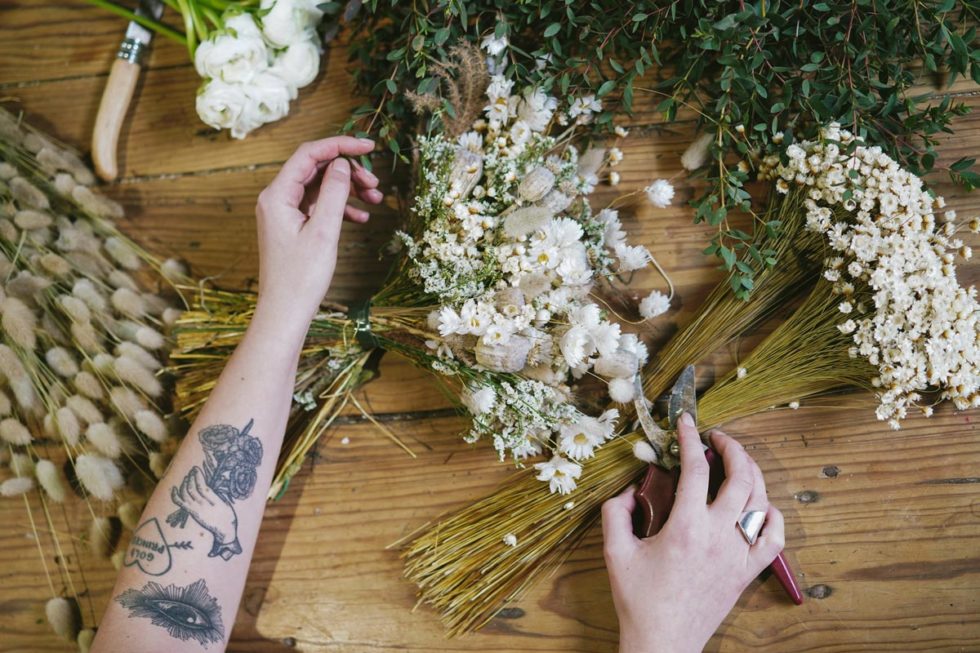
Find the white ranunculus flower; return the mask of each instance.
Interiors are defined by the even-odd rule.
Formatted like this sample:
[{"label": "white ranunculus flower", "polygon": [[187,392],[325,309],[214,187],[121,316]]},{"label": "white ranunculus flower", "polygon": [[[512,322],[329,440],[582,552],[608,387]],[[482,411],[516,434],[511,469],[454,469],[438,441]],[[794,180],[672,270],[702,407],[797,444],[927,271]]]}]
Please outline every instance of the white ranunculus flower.
[{"label": "white ranunculus flower", "polygon": [[256,37],[261,37],[261,31],[252,14],[248,13],[242,13],[226,19],[224,22],[224,27],[229,30],[234,32],[239,38]]},{"label": "white ranunculus flower", "polygon": [[268,51],[264,42],[259,36],[236,37],[229,34],[223,34],[200,44],[195,52],[195,66],[199,75],[229,83],[247,83],[256,75],[268,68]]},{"label": "white ranunculus flower", "polygon": [[259,75],[243,90],[248,100],[238,122],[232,128],[232,136],[236,138],[242,138],[260,125],[276,121],[288,115],[290,101],[296,97],[296,89],[277,75],[267,72]]},{"label": "white ranunculus flower", "polygon": [[290,84],[298,88],[304,87],[312,82],[316,77],[319,71],[321,52],[315,41],[309,40],[291,44],[276,60],[272,67],[271,71]]},{"label": "white ranunculus flower", "polygon": [[317,2],[310,0],[262,0],[261,7],[270,11],[261,19],[263,33],[268,41],[276,47],[285,48],[295,43],[311,40],[313,30],[322,17],[322,12],[317,7]]},{"label": "white ranunculus flower", "polygon": [[248,101],[242,86],[229,84],[217,79],[211,79],[199,90],[196,100],[196,110],[201,120],[215,129],[230,129],[238,122]]}]

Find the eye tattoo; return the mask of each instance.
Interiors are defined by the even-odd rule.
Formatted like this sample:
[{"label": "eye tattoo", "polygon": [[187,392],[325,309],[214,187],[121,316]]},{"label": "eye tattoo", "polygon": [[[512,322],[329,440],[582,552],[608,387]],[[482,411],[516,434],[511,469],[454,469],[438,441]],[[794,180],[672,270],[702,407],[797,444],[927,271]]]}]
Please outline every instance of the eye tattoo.
[{"label": "eye tattoo", "polygon": [[166,629],[171,636],[182,641],[194,640],[206,647],[210,644],[222,642],[224,638],[224,628],[217,600],[209,595],[207,586],[203,578],[186,587],[171,585],[164,587],[157,583],[150,581],[139,590],[133,589],[126,590],[116,598],[118,603],[129,610],[130,616],[150,619],[152,624]]},{"label": "eye tattoo", "polygon": [[240,431],[233,426],[221,424],[207,427],[198,433],[205,455],[203,466],[194,466],[179,484],[171,489],[171,498],[178,509],[167,517],[167,523],[174,527],[183,528],[189,516],[212,535],[213,541],[209,557],[220,557],[225,560],[243,552],[237,537],[237,516],[233,504],[252,495],[257,479],[257,468],[262,461],[263,449],[261,441],[248,433],[255,422],[251,420]]}]

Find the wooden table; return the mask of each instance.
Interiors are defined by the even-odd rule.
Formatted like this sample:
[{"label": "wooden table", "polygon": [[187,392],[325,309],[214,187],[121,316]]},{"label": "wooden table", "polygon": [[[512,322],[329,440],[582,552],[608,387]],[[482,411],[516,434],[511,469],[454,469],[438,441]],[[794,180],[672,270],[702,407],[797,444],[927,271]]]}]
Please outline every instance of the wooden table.
[{"label": "wooden table", "polygon": [[[390,357],[382,364],[382,378],[366,388],[363,402],[420,455],[412,461],[355,413],[326,439],[282,500],[269,506],[229,651],[615,651],[618,632],[597,532],[555,574],[477,635],[447,641],[436,616],[423,606],[413,611],[414,589],[402,579],[398,553],[385,547],[446,511],[485,494],[512,471],[496,461],[487,444],[465,445],[458,436],[464,425],[426,375]],[[772,501],[786,514],[788,553],[810,598],[800,607],[791,607],[773,581],[751,586],[708,648],[713,651],[975,651],[980,649],[980,445],[976,414],[941,410],[931,419],[910,419],[898,434],[877,422],[867,407],[771,412],[729,426],[762,464]],[[192,106],[198,79],[183,49],[158,38],[122,139],[122,179],[105,190],[127,207],[124,229],[156,253],[186,257],[198,275],[215,276],[223,286],[250,284],[257,271],[252,212],[255,196],[299,142],[333,133],[354,106],[342,48],[329,51],[319,80],[301,92],[291,117],[238,142],[199,123]],[[86,152],[98,102],[124,23],[78,1],[0,0],[0,96],[34,124]],[[720,274],[700,252],[710,233],[693,223],[685,204],[694,193],[680,172],[679,157],[694,133],[690,120],[661,130],[653,111],[639,111],[631,120],[621,191],[638,189],[656,177],[675,177],[679,193],[673,209],[657,211],[641,204],[625,212],[629,233],[649,247],[675,278],[681,298],[671,315],[647,329],[652,342],[662,341],[675,321],[684,321]],[[0,502],[0,649],[7,651],[66,651],[42,620],[48,592],[22,500]],[[367,226],[346,226],[333,296],[344,300],[364,295],[379,282],[384,268],[375,255],[396,222],[393,202]],[[64,554],[74,582],[88,588],[81,602],[87,624],[103,610],[115,574],[110,564],[89,554],[82,537]],[[980,115],[959,119],[956,134],[941,145],[944,163],[975,152],[980,144]],[[963,215],[980,212],[980,197],[963,194],[937,175],[937,187]],[[69,503],[56,521],[82,528],[88,522],[80,503]],[[951,92],[979,108],[977,88],[961,82]],[[980,280],[980,265],[961,268],[964,284]],[[640,290],[658,283],[653,275],[636,281]]]}]

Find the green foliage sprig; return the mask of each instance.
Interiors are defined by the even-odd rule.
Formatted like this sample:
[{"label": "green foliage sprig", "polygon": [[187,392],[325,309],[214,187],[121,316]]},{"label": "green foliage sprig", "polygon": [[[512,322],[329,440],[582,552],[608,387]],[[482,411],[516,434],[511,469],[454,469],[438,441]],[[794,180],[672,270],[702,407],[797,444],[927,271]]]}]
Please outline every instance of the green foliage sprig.
[{"label": "green foliage sprig", "polygon": [[[408,91],[427,93],[438,85],[431,66],[447,59],[449,49],[462,40],[478,43],[486,36],[507,37],[506,75],[521,85],[536,85],[565,98],[591,92],[604,101],[604,110],[594,123],[597,131],[608,129],[616,112],[632,113],[639,92],[654,95],[656,109],[670,122],[683,106],[695,110],[702,129],[713,134],[709,162],[696,173],[707,181],[706,191],[694,200],[695,219],[719,228],[706,252],[717,256],[732,274],[732,287],[739,296],[749,295],[757,269],[775,262],[755,244],[754,231],[760,227],[775,233],[780,225],[753,220],[753,228],[734,228],[729,220],[736,212],[752,212],[752,199],[745,186],[752,176],[743,163],[777,151],[795,138],[813,138],[818,126],[837,120],[920,175],[936,168],[935,135],[949,131],[952,119],[969,111],[963,103],[914,90],[924,68],[944,85],[968,75],[980,84],[980,54],[976,42],[978,0],[870,0],[741,2],[700,0],[606,2],[565,0],[365,0],[351,0],[343,13],[339,3],[328,3],[338,19],[342,14],[352,25],[349,50],[357,86],[371,101],[355,111],[346,129],[376,135],[398,156],[420,125],[405,96]],[[969,187],[980,186],[980,175],[970,169],[974,161],[964,158],[948,168],[953,179]]]}]

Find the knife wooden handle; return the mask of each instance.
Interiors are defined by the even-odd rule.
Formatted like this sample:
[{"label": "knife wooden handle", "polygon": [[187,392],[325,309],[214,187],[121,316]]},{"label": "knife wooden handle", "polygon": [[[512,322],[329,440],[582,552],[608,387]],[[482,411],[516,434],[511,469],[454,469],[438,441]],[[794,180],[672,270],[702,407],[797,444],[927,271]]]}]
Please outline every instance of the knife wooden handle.
[{"label": "knife wooden handle", "polygon": [[102,180],[113,181],[118,175],[117,151],[120,132],[138,81],[140,65],[118,58],[113,62],[105,89],[101,99],[92,138],[92,154],[96,172]]}]

